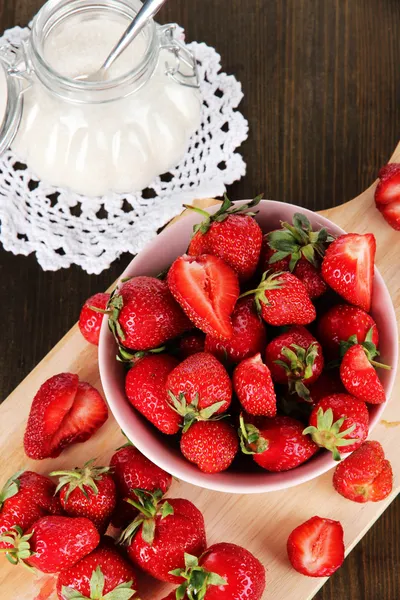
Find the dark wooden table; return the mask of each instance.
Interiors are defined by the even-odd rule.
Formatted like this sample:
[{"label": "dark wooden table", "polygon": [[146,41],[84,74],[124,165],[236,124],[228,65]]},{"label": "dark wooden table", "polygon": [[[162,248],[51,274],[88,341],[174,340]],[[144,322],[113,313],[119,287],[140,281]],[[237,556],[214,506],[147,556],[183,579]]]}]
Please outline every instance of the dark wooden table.
[{"label": "dark wooden table", "polygon": [[[232,199],[252,197],[263,190],[265,197],[293,202],[312,209],[326,208],[352,198],[369,185],[398,142],[400,127],[400,80],[399,69],[400,47],[400,4],[396,0],[170,0],[159,21],[176,21],[185,27],[188,39],[203,40],[221,52],[223,68],[242,82],[245,95],[241,108],[250,122],[250,135],[242,150],[248,165],[248,176],[228,190]],[[82,302],[94,292],[105,289],[125,267],[130,257],[124,256],[100,276],[89,276],[77,268],[55,272],[43,272],[33,257],[16,256],[0,251],[0,301],[2,313],[0,343],[0,396],[5,398],[75,322]],[[400,502],[398,498],[350,555],[343,566],[315,597],[321,600],[400,600]],[[42,4],[42,0],[0,0],[0,29],[26,24]]]}]

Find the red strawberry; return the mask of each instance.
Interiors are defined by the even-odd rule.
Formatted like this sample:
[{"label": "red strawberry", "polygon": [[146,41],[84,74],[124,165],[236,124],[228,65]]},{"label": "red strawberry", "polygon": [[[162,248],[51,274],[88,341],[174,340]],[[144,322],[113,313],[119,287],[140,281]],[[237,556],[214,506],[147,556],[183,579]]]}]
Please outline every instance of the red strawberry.
[{"label": "red strawberry", "polygon": [[249,357],[264,350],[266,343],[266,334],[264,325],[255,308],[252,298],[244,298],[238,301],[232,314],[233,336],[228,340],[223,341],[210,335],[206,335],[205,346],[205,350],[212,353],[222,362],[226,362],[236,364]]},{"label": "red strawberry", "polygon": [[95,525],[100,533],[104,533],[109,525],[112,515],[116,505],[116,487],[113,479],[109,472],[110,467],[94,467],[94,460],[89,460],[82,469],[76,468],[72,471],[54,471],[49,475],[60,477],[56,492],[60,492],[60,499],[64,510],[68,516],[75,517],[85,517],[91,520]]},{"label": "red strawberry", "polygon": [[[202,600],[261,600],[266,584],[265,569],[259,560],[245,548],[229,543],[218,543],[208,548],[206,552],[199,559],[190,555],[185,556],[186,569],[175,573],[185,579],[184,583],[178,588],[175,593],[167,597],[172,599],[179,598],[198,598]],[[200,594],[195,593],[200,589]]]},{"label": "red strawberry", "polygon": [[343,563],[345,558],[344,535],[343,529],[340,522],[315,516],[293,530],[288,539],[287,546],[288,557],[294,569],[300,573],[312,577],[328,577],[334,573]]},{"label": "red strawberry", "polygon": [[378,346],[379,340],[378,330],[375,322],[371,316],[363,310],[357,307],[344,304],[340,304],[334,306],[321,316],[318,322],[318,337],[324,349],[332,359],[338,357],[342,346],[343,350],[347,350],[350,346],[344,343],[355,336],[355,343],[363,344],[366,340],[368,334],[370,331],[369,340],[376,346]]},{"label": "red strawberry", "polygon": [[368,312],[370,310],[374,275],[374,261],[376,249],[376,242],[373,234],[366,234],[362,235],[349,233],[342,235],[335,240],[327,250],[322,265],[322,274],[326,283],[346,300]]},{"label": "red strawberry", "polygon": [[192,256],[197,256],[201,254],[211,254],[222,259],[237,272],[240,281],[245,281],[251,278],[257,267],[260,254],[262,239],[262,232],[260,227],[253,218],[256,213],[245,213],[248,209],[257,205],[261,199],[261,195],[248,204],[234,207],[233,203],[226,196],[219,210],[212,215],[205,211],[193,206],[185,206],[205,216],[204,221],[194,227],[194,234],[187,253]]},{"label": "red strawberry", "polygon": [[[325,371],[321,373],[316,382],[309,386],[309,399],[308,401],[310,405],[314,406],[323,398],[329,395],[341,393],[346,393],[346,390],[340,378],[338,369],[330,369],[332,370]],[[304,399],[297,395],[297,400],[304,402]]]},{"label": "red strawberry", "polygon": [[87,383],[79,381],[78,376],[70,373],[61,373],[50,378],[42,385],[33,400],[24,437],[24,446],[26,455],[36,460],[58,457],[63,449],[70,445],[88,440],[104,423],[108,417],[107,405],[97,390]]},{"label": "red strawberry", "polygon": [[233,311],[239,295],[239,285],[236,273],[221,259],[215,256],[204,254],[196,257],[184,255],[175,260],[168,273],[168,285],[173,295],[188,316],[197,327],[206,333],[222,339],[228,339],[234,336],[230,317]]},{"label": "red strawberry", "polygon": [[121,500],[117,504],[117,509],[114,514],[113,523],[116,527],[125,526],[136,516],[138,510],[122,499],[129,498],[136,501],[138,499],[133,490],[137,488],[152,492],[160,488],[163,493],[167,492],[172,482],[172,476],[154,464],[130,443],[118,450],[112,457],[110,461],[110,466],[113,470],[113,475],[117,488],[118,494]]},{"label": "red strawberry", "polygon": [[189,429],[182,434],[180,445],[181,450],[186,459],[197,465],[200,470],[206,473],[217,473],[226,470],[232,463],[237,453],[238,447],[238,439],[235,431],[227,421],[223,420],[217,421],[198,421],[191,425]]},{"label": "red strawberry", "polygon": [[386,401],[385,390],[375,370],[374,366],[390,369],[390,367],[376,362],[370,357],[372,356],[362,345],[354,345],[347,350],[342,360],[340,367],[340,377],[348,393],[360,399],[373,404],[380,404]]},{"label": "red strawberry", "polygon": [[303,283],[296,277],[289,272],[275,273],[267,277],[267,272],[265,272],[258,287],[254,290],[247,291],[241,296],[246,296],[254,293],[256,306],[262,317],[268,323],[276,326],[295,324],[304,325],[308,324],[314,320],[316,316],[315,308],[311,302]]},{"label": "red strawberry", "polygon": [[190,356],[173,369],[169,374],[166,383],[170,404],[184,418],[185,430],[195,419],[209,419],[212,415],[221,414],[229,408],[232,396],[232,385],[228,374],[222,364],[210,353],[202,352]]},{"label": "red strawberry", "polygon": [[23,561],[27,566],[35,568],[45,573],[56,573],[72,566],[98,546],[100,539],[99,534],[93,523],[85,518],[74,518],[59,516],[45,516],[36,521],[24,534],[17,525],[10,531],[3,535],[0,541],[5,541],[13,546],[5,555],[13,565]]},{"label": "red strawberry", "polygon": [[[6,483],[0,493],[0,536],[17,525],[24,532],[36,521],[43,516],[50,514],[62,514],[62,508],[59,499],[54,496],[56,488],[55,484],[47,477],[30,471],[22,471],[14,474]],[[8,544],[0,542],[0,549],[7,547]]]},{"label": "red strawberry", "polygon": [[318,446],[312,441],[311,437],[303,434],[304,425],[299,421],[287,416],[278,416],[274,418],[260,420],[257,427],[251,423],[246,423],[241,415],[239,432],[241,439],[241,449],[246,454],[252,454],[255,462],[264,469],[275,472],[285,471],[295,468],[309,459],[318,451]]},{"label": "red strawberry", "polygon": [[310,417],[310,426],[305,429],[303,434],[310,434],[315,442],[320,446],[332,451],[335,460],[340,460],[340,454],[351,452],[359,448],[366,438],[368,434],[369,424],[369,414],[365,402],[359,400],[348,394],[333,394],[324,398],[314,407]]},{"label": "red strawberry", "polygon": [[190,501],[183,499],[174,499],[162,500],[162,492],[158,491],[153,494],[140,490],[134,490],[140,501],[136,502],[129,500],[140,512],[139,516],[125,529],[120,538],[120,542],[125,544],[129,558],[144,571],[159,580],[175,583],[182,581],[178,577],[171,574],[172,569],[184,568],[184,554],[188,553],[200,556],[206,548],[206,538],[203,515]]},{"label": "red strawberry", "polygon": [[235,392],[243,408],[248,414],[272,417],[276,416],[276,396],[271,376],[270,370],[262,361],[260,353],[254,356],[246,359],[239,364],[235,369],[233,376],[233,384]]},{"label": "red strawberry", "polygon": [[105,311],[111,294],[105,293],[98,293],[87,299],[82,308],[79,319],[79,328],[84,338],[91,344],[98,345],[101,325],[105,313],[95,311],[92,307],[101,309],[101,311]]},{"label": "red strawberry", "polygon": [[316,267],[303,257],[302,256],[296,265],[293,273],[304,285],[310,298],[313,299],[320,297],[327,291],[327,286],[320,274],[320,271]]},{"label": "red strawberry", "polygon": [[128,349],[144,351],[159,347],[169,340],[192,328],[191,324],[171,295],[167,283],[154,277],[138,276],[124,282],[120,287],[111,297],[108,307],[110,327],[118,343]]},{"label": "red strawberry", "polygon": [[376,502],[385,499],[390,495],[393,485],[393,474],[390,462],[385,459],[383,448],[379,442],[373,441],[366,441],[356,450],[336,467],[333,478],[333,485],[337,492],[346,498],[355,502],[364,503],[368,501]]},{"label": "red strawberry", "polygon": [[380,180],[375,191],[375,202],[377,207],[388,223],[396,230],[400,230],[400,163],[391,163],[383,167],[380,171],[378,176]]},{"label": "red strawberry", "polygon": [[182,360],[190,356],[199,352],[203,352],[205,345],[205,336],[203,332],[199,331],[194,331],[186,334],[182,337],[179,343],[179,355]]},{"label": "red strawberry", "polygon": [[265,358],[267,365],[270,369],[273,381],[282,384],[288,384],[290,393],[296,393],[302,398],[309,401],[310,397],[308,386],[314,383],[322,373],[324,362],[321,346],[317,340],[312,336],[308,330],[303,327],[296,326],[288,329],[288,331],[275,338],[267,345]]},{"label": "red strawberry", "polygon": [[60,573],[57,580],[57,592],[59,600],[87,599],[128,600],[135,597],[137,586],[135,570],[117,551],[112,538],[106,536],[95,550],[83,558],[76,564]]},{"label": "red strawberry", "polygon": [[166,434],[174,434],[178,432],[182,418],[170,407],[165,386],[168,375],[179,362],[173,357],[166,354],[150,354],[142,358],[132,366],[126,377],[125,386],[126,393],[129,401],[135,408],[161,431]]}]

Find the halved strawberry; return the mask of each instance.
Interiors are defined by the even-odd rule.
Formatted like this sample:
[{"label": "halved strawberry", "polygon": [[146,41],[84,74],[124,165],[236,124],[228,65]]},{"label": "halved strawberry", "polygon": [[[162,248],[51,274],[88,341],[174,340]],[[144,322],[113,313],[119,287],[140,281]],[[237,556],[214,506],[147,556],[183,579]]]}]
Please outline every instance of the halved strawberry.
[{"label": "halved strawberry", "polygon": [[386,205],[400,199],[400,163],[390,163],[381,168],[378,175],[380,180],[375,191],[375,201],[377,205]]},{"label": "halved strawberry", "polygon": [[322,276],[327,284],[350,303],[359,307],[368,312],[371,304],[374,270],[374,260],[376,249],[376,243],[374,235],[369,233],[362,235],[352,233],[339,236],[327,249],[322,265]]},{"label": "halved strawberry", "polygon": [[385,219],[392,228],[396,230],[400,230],[400,198],[393,201],[386,205],[378,205],[378,208]]},{"label": "halved strawberry", "polygon": [[34,398],[29,416],[24,438],[24,446],[26,454],[31,458],[38,460],[50,457],[54,458],[58,456],[66,446],[87,440],[107,421],[108,413],[107,405],[97,390],[87,383],[79,381],[78,376],[70,373],[61,373],[47,380],[41,387]]},{"label": "halved strawberry", "polygon": [[293,530],[288,539],[287,546],[288,557],[294,569],[303,574],[312,577],[328,577],[334,573],[344,562],[344,535],[342,526],[340,522],[315,516]]},{"label": "halved strawberry", "polygon": [[218,338],[229,339],[234,334],[230,317],[232,313],[239,295],[238,275],[221,259],[212,255],[204,254],[195,257],[184,255],[178,258],[172,265],[168,273],[168,285],[173,295],[188,316],[196,326],[206,333]]}]

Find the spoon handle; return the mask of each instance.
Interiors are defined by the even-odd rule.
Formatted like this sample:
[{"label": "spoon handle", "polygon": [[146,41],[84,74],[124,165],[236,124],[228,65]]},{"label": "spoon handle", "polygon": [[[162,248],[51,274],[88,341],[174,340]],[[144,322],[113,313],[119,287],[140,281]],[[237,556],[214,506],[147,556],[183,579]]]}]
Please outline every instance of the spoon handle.
[{"label": "spoon handle", "polygon": [[152,18],[160,9],[167,0],[147,0],[139,11],[136,16],[119,41],[109,55],[100,70],[103,71],[107,70],[124,51],[135,37],[139,34],[150,18]]}]

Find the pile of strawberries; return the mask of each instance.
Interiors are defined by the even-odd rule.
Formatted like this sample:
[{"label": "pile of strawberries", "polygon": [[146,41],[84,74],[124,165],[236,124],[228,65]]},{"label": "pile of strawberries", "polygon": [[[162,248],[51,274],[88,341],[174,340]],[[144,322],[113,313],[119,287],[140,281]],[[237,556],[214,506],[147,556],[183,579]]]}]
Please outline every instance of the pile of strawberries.
[{"label": "pile of strawberries", "polygon": [[[125,388],[128,401],[162,433],[171,436],[179,433],[181,453],[205,473],[218,473],[229,468],[239,454],[252,456],[258,465],[270,471],[282,471],[298,467],[323,448],[330,450],[338,461],[341,453],[356,450],[367,439],[369,423],[368,405],[385,402],[385,392],[375,368],[391,368],[377,362],[379,334],[376,324],[370,314],[374,273],[375,239],[373,235],[345,234],[335,239],[323,228],[315,232],[304,214],[294,214],[293,223],[281,222],[281,228],[264,235],[252,212],[260,197],[246,205],[234,206],[226,197],[219,210],[213,215],[194,207],[205,219],[196,226],[186,254],[177,258],[161,277],[138,276],[123,282],[110,298],[104,297],[98,315],[99,324],[102,312],[108,312],[110,327],[119,346],[119,359],[128,365]],[[85,316],[81,314],[81,329],[85,333]]]}]

